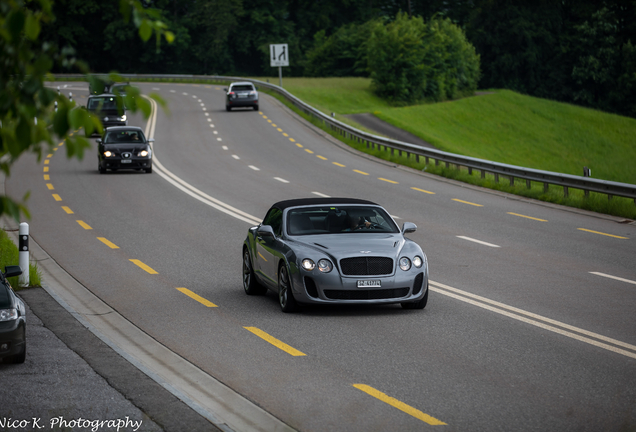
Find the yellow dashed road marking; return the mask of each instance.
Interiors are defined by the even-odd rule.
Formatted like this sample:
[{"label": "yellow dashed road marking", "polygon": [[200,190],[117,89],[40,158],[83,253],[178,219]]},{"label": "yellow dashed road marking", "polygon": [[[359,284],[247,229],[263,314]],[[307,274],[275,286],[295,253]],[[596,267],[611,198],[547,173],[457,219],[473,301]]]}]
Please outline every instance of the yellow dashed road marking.
[{"label": "yellow dashed road marking", "polygon": [[202,304],[208,307],[218,307],[215,304],[200,296],[186,288],[180,287],[182,288],[175,288],[179,291],[183,293]]},{"label": "yellow dashed road marking", "polygon": [[293,356],[305,356],[305,354],[271,336],[265,332],[255,327],[243,327],[271,344]]}]

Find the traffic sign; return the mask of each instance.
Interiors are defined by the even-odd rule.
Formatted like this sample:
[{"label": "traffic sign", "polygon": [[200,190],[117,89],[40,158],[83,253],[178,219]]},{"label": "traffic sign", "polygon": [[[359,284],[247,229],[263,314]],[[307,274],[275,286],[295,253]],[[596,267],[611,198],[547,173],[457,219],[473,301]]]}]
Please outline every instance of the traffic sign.
[{"label": "traffic sign", "polygon": [[270,44],[270,63],[271,67],[289,66],[289,59],[288,44]]}]

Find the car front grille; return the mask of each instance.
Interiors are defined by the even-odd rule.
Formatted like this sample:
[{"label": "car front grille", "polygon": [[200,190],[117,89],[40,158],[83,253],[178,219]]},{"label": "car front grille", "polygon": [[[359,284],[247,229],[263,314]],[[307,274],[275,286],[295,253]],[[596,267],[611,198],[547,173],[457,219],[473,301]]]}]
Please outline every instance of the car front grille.
[{"label": "car front grille", "polygon": [[340,260],[340,266],[343,275],[354,276],[385,275],[393,273],[393,259],[384,257],[354,257],[352,258],[347,258]]},{"label": "car front grille", "polygon": [[392,289],[368,290],[325,290],[324,293],[327,298],[335,300],[371,300],[386,299],[399,298],[407,296],[409,292],[409,288],[396,288]]}]

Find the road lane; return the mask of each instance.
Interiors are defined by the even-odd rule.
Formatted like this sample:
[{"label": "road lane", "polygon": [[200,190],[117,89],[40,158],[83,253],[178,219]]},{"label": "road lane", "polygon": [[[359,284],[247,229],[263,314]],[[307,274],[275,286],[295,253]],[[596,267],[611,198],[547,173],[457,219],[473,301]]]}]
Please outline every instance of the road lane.
[{"label": "road lane", "polygon": [[[382,402],[374,403],[352,385],[361,383],[448,424],[451,430],[590,430],[633,417],[634,363],[622,356],[432,291],[428,309],[413,313],[394,306],[308,308],[301,314],[290,316],[279,313],[275,295],[248,297],[242,293],[240,278],[240,243],[249,224],[208,207],[156,175],[118,173],[99,176],[89,154],[84,162],[68,162],[59,154],[49,159],[51,181],[75,215],[61,211],[43,182],[41,167],[24,162],[19,183],[8,182],[17,195],[30,187],[37,236],[75,276],[140,327],[177,352],[300,430],[424,430],[430,426]],[[599,219],[564,212],[502,195],[483,193],[364,158],[330,142],[264,97],[262,109],[290,137],[284,137],[255,112],[204,111],[176,91],[170,103],[173,118],[160,118],[156,132],[156,156],[171,172],[215,198],[259,218],[278,197],[307,196],[316,190],[332,196],[353,195],[377,200],[404,221],[415,221],[420,228],[413,236],[428,254],[434,281],[630,344],[634,344],[634,295],[620,290],[619,281],[591,284],[589,270],[600,270],[634,279],[634,242],[599,235],[594,244],[577,227],[629,237],[634,229]],[[293,359],[276,347],[254,350],[253,338],[244,328],[255,327],[307,355]],[[459,244],[458,234],[500,245],[503,252]],[[223,99],[218,89],[195,88],[198,97],[210,107]],[[186,287],[219,307],[212,309],[186,298],[176,287]],[[120,246],[119,251],[91,249],[98,234]],[[137,258],[159,272],[156,276],[135,270],[128,260]],[[548,225],[509,216],[508,211],[549,219]],[[229,152],[209,134],[210,117]],[[459,211],[455,199],[478,203],[484,207],[464,206]],[[88,222],[96,234],[78,227],[77,219]],[[298,143],[329,160],[322,160],[298,147]],[[355,169],[371,174],[372,178],[356,173]],[[411,187],[436,192],[429,195]],[[592,417],[590,411],[605,413]]]}]

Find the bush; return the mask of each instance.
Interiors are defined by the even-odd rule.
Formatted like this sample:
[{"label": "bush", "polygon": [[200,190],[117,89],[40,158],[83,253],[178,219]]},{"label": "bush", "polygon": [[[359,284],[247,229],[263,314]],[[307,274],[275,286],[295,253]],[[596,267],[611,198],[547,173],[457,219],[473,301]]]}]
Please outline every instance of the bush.
[{"label": "bush", "polygon": [[474,48],[467,40],[462,30],[447,19],[434,18],[426,22],[420,17],[411,18],[400,12],[395,21],[386,25],[376,22],[367,45],[367,61],[375,91],[379,96],[396,103],[412,103],[422,100],[442,101],[472,94],[476,90],[479,79],[479,58]]}]

